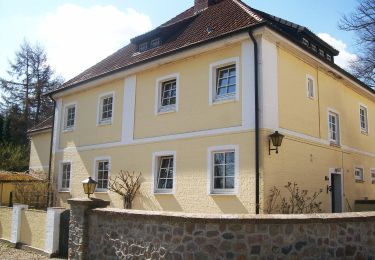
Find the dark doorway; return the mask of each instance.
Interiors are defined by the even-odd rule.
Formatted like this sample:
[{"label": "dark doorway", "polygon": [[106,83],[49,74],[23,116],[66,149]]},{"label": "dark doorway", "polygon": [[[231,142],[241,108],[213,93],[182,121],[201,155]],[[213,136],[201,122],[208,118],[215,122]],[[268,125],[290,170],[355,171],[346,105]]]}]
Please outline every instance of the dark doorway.
[{"label": "dark doorway", "polygon": [[59,256],[64,257],[68,257],[68,248],[69,230],[70,210],[66,210],[60,214],[60,223],[59,242]]},{"label": "dark doorway", "polygon": [[342,175],[337,173],[331,173],[331,203],[332,209],[331,207],[332,213],[341,213],[342,211]]}]

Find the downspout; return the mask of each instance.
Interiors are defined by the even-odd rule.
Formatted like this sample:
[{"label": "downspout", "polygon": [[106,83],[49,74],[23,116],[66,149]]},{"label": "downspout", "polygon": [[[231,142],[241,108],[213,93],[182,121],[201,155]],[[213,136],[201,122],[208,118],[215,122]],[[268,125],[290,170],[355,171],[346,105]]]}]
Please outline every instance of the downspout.
[{"label": "downspout", "polygon": [[47,209],[49,207],[50,199],[50,191],[51,183],[50,185],[51,175],[52,160],[53,146],[54,128],[55,121],[55,117],[56,103],[55,99],[53,99],[52,95],[49,95],[50,98],[53,102],[53,109],[52,122],[52,126],[50,143],[49,162],[48,176],[47,191],[47,200],[46,205]]},{"label": "downspout", "polygon": [[253,32],[250,28],[249,35],[250,37],[253,42],[254,48],[254,71],[255,75],[254,84],[255,84],[254,89],[254,94],[255,102],[254,100],[255,108],[255,159],[256,187],[256,214],[260,214],[260,157],[259,153],[260,141],[259,135],[260,137],[259,116],[259,85],[258,70],[259,72],[258,63],[258,45],[254,36],[253,37]]}]

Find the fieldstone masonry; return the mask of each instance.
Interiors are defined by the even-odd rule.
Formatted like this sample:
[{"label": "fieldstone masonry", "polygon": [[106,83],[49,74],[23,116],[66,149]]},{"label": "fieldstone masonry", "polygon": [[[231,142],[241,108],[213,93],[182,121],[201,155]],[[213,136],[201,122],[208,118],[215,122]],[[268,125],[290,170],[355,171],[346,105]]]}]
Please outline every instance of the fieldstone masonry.
[{"label": "fieldstone masonry", "polygon": [[90,226],[88,220],[89,220],[88,215],[90,209],[97,208],[107,207],[110,202],[101,200],[85,198],[86,199],[71,199],[67,201],[71,206],[70,216],[69,231],[69,248],[68,255],[69,259],[76,259],[83,260],[87,259],[87,250],[89,246],[89,239],[88,234]]},{"label": "fieldstone masonry", "polygon": [[146,212],[142,211],[109,209],[96,209],[89,212],[89,259],[254,259],[375,259],[375,213],[322,214],[314,215],[208,215]]}]

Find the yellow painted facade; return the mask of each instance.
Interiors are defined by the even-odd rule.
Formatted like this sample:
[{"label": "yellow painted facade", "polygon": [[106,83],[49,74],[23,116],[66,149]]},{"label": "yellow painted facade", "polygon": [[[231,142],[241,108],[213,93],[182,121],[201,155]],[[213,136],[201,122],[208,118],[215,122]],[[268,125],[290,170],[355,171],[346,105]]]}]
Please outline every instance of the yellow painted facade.
[{"label": "yellow painted facade", "polygon": [[23,210],[21,216],[21,227],[20,242],[33,247],[43,250],[45,245],[45,241],[46,229],[45,231],[46,223],[46,211],[30,210]]},{"label": "yellow painted facade", "polygon": [[[67,198],[84,196],[81,181],[90,176],[95,177],[95,159],[106,158],[110,163],[110,176],[114,177],[120,170],[142,172],[142,186],[132,206],[136,209],[214,213],[255,213],[255,138],[252,112],[245,109],[253,108],[254,101],[243,91],[253,92],[253,77],[246,81],[247,74],[253,72],[253,54],[245,48],[253,49],[248,39],[193,54],[187,58],[179,59],[135,72],[120,79],[111,79],[104,83],[57,96],[59,121],[55,129],[56,133],[53,163],[54,180],[58,189],[61,182],[61,162],[71,162],[70,188],[58,193],[58,206],[67,206]],[[374,136],[375,122],[372,118],[375,111],[375,96],[370,93],[366,94],[361,86],[333,75],[316,58],[313,62],[304,54],[299,54],[267,38],[267,45],[262,45],[259,65],[265,76],[261,81],[261,103],[274,102],[275,110],[262,112],[261,124],[270,123],[263,113],[272,113],[274,127],[260,127],[260,141],[261,209],[265,209],[270,189],[275,186],[281,188],[288,182],[297,182],[301,188],[311,191],[323,190],[319,198],[322,202],[322,209],[326,212],[331,212],[331,193],[326,191],[329,184],[330,170],[335,169],[342,173],[343,183],[343,211],[354,208],[354,199],[375,198],[375,185],[371,182],[370,169],[375,167],[375,140]],[[233,194],[210,194],[209,184],[211,179],[209,148],[224,146],[238,146],[239,169],[238,188]],[[211,63],[238,57],[238,99],[218,104],[210,104],[209,99]],[[169,194],[154,193],[154,153],[165,152],[174,153],[176,162],[174,191]],[[158,80],[169,75],[178,75],[178,103],[176,112],[157,114]],[[111,92],[114,97],[114,108],[112,124],[98,125],[100,97]],[[340,115],[340,145],[331,145],[328,138],[328,113],[329,109]],[[277,130],[286,135],[279,153],[268,155],[268,135]],[[74,131],[63,131],[65,108],[71,104],[77,105]],[[122,207],[122,200],[117,194],[110,192],[96,192],[93,197],[109,200],[112,207]],[[365,105],[368,113],[369,132],[365,134],[360,132],[359,105]],[[364,168],[364,182],[355,182],[354,168],[359,166]],[[314,98],[307,97],[307,80],[310,76],[314,82]],[[134,79],[134,100],[128,97],[130,79]],[[276,72],[267,72],[269,64],[276,64]],[[275,100],[266,100],[270,92],[277,93]],[[275,83],[262,86],[262,81],[271,82],[273,78]],[[270,48],[275,51],[275,56],[269,55]],[[133,105],[134,111],[124,111]],[[134,117],[134,122],[128,119],[129,114]],[[124,134],[133,140],[124,140]]]},{"label": "yellow painted facade", "polygon": [[[13,197],[14,195],[14,184],[10,183],[0,183],[0,206],[8,206],[10,201],[10,193],[13,192]],[[13,199],[14,201],[14,196]]]},{"label": "yellow painted facade", "polygon": [[7,239],[5,240],[10,240],[11,238],[11,234],[12,216],[12,208],[4,207],[0,207],[0,238]]},{"label": "yellow painted facade", "polygon": [[48,171],[49,163],[50,150],[51,138],[51,130],[45,130],[47,131],[36,132],[31,135],[30,142],[30,155],[29,168],[35,171],[41,171],[45,173],[49,172]]}]

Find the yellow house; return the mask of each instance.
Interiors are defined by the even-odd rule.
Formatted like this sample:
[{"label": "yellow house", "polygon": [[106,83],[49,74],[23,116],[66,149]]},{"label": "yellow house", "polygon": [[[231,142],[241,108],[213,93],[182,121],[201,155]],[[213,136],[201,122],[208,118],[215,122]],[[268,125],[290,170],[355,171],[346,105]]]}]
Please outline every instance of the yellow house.
[{"label": "yellow house", "polygon": [[[338,52],[306,28],[254,9],[238,0],[195,0],[194,6],[150,32],[132,39],[131,43],[69,81],[49,95],[55,102],[51,171],[58,190],[58,205],[67,206],[67,198],[84,196],[81,181],[91,176],[99,182],[94,197],[111,201],[112,207],[122,207],[121,197],[108,191],[108,180],[122,170],[142,172],[142,186],[132,206],[136,209],[214,213],[261,213],[265,211],[270,190],[275,186],[281,188],[289,182],[297,182],[301,188],[311,191],[323,191],[319,198],[322,202],[322,209],[327,212],[348,211],[357,199],[375,198],[375,119],[375,91],[335,64],[334,59]],[[285,136],[276,154],[268,136],[276,131]]]}]

